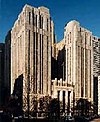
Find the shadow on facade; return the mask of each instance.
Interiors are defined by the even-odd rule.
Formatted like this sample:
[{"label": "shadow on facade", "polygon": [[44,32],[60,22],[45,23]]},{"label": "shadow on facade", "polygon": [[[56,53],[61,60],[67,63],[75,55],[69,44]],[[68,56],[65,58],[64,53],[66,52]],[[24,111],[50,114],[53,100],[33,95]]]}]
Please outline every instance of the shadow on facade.
[{"label": "shadow on facade", "polygon": [[65,61],[66,61],[65,54],[66,52],[65,51],[65,47],[64,45],[63,49],[58,51],[58,54],[57,59],[53,57],[52,58],[52,67],[51,65],[52,73],[52,80],[56,78],[59,80],[60,79],[66,80],[65,79],[65,72],[66,74],[65,70],[66,72],[65,66],[66,68],[65,64],[66,65]]},{"label": "shadow on facade", "polygon": [[13,91],[13,95],[17,101],[16,100],[17,105],[16,106],[19,112],[19,114],[22,110],[22,106],[23,104],[22,103],[23,99],[22,101],[23,91],[23,74],[21,74],[16,80],[15,78],[14,90]]},{"label": "shadow on facade", "polygon": [[98,114],[98,77],[94,77],[93,82],[94,80],[94,88],[93,93],[94,95],[93,94],[94,98],[93,96],[94,106],[94,114]]},{"label": "shadow on facade", "polygon": [[62,78],[64,81],[65,79],[65,52],[66,54],[65,49],[65,45],[62,50],[59,50],[57,60],[57,78],[58,80]]},{"label": "shadow on facade", "polygon": [[9,98],[7,102],[6,103],[5,107],[4,108],[4,112],[8,115],[9,114],[10,115],[14,114],[12,115],[17,116],[22,115],[22,104],[23,106],[22,102],[23,88],[23,74],[22,74],[16,79],[15,80],[15,81],[13,93]]},{"label": "shadow on facade", "polygon": [[52,58],[51,61],[52,59],[51,70],[52,70],[51,73],[51,78],[53,79],[57,78],[57,61],[53,56]]},{"label": "shadow on facade", "polygon": [[11,88],[11,30],[9,30],[6,37],[5,38],[5,56],[4,60],[5,64],[4,65],[4,71],[5,69],[4,73],[5,71],[4,76],[5,74],[4,81],[5,81],[4,84],[4,94],[5,98],[4,102],[5,100],[5,104],[8,99],[9,99],[11,91],[10,92]]}]

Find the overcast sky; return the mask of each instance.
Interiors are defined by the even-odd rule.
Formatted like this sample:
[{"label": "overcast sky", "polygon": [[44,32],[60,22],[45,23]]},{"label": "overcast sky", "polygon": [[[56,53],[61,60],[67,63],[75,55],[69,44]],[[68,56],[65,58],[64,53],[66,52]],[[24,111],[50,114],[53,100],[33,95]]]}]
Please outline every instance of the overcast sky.
[{"label": "overcast sky", "polygon": [[57,40],[59,41],[63,38],[64,28],[65,24],[72,20],[76,20],[80,22],[81,26],[82,26],[93,32],[93,35],[100,37],[100,0],[0,0],[0,42],[4,42],[6,34],[7,34],[8,30],[10,30],[12,27],[14,23],[17,18],[18,14],[21,12],[24,5],[27,4],[31,5],[35,7],[44,6],[49,8],[50,9],[50,13],[53,21],[54,21],[55,27],[55,32],[57,36]]}]

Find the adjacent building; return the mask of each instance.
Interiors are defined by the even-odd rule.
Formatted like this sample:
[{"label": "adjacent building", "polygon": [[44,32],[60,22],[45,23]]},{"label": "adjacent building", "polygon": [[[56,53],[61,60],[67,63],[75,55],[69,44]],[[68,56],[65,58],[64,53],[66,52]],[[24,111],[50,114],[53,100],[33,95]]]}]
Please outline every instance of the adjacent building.
[{"label": "adjacent building", "polygon": [[100,114],[100,94],[99,96],[100,92],[100,39],[99,38],[94,36],[93,39],[93,75],[94,87],[93,85],[94,91],[93,92],[94,96],[93,94],[94,98],[93,96],[94,100],[92,101],[94,101],[94,105],[97,107],[95,109],[97,110],[95,112],[99,114]]},{"label": "adjacent building", "polygon": [[22,94],[23,100],[23,110],[26,111],[29,109],[31,112],[34,108],[33,107],[33,101],[34,97],[37,97],[51,95],[51,47],[54,37],[54,33],[53,22],[51,19],[50,12],[49,14],[49,9],[45,7],[41,7],[35,8],[31,6],[27,5],[25,5],[23,9],[15,23],[12,29],[11,34],[11,93],[13,93],[14,89],[14,85],[17,78],[21,75],[23,75],[23,96]]},{"label": "adjacent building", "polygon": [[[52,80],[52,97],[54,98],[58,98],[60,101],[62,105],[61,104],[62,108],[60,108],[64,111],[62,112],[69,112],[68,114],[70,113],[71,109],[73,106],[73,86],[67,84],[66,77],[66,54],[65,45],[65,41],[64,39],[59,42],[54,44],[55,48],[54,53],[55,51],[54,55],[55,53],[54,57],[52,54],[52,58],[56,60],[53,61],[56,61],[55,66],[56,66],[55,70],[57,74],[55,78],[53,79]],[[53,68],[52,70],[54,70]]]},{"label": "adjacent building", "polygon": [[4,43],[0,43],[0,106],[2,106],[4,101],[4,53],[5,47]]},{"label": "adjacent building", "polygon": [[5,39],[5,52],[4,63],[5,61],[4,68],[5,69],[4,76],[5,74],[4,81],[5,95],[5,102],[7,100],[10,95],[11,83],[11,29],[10,32],[9,30]]}]

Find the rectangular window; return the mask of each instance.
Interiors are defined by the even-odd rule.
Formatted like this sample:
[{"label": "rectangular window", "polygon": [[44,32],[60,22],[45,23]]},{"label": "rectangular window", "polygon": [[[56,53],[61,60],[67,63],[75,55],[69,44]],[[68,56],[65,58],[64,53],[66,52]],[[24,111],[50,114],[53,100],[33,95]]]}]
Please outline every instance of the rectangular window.
[{"label": "rectangular window", "polygon": [[71,42],[71,31],[70,33],[70,44]]},{"label": "rectangular window", "polygon": [[36,16],[36,28],[37,26],[37,14]]},{"label": "rectangular window", "polygon": [[43,92],[43,42],[44,36],[42,34],[41,46],[42,56],[41,54],[42,58],[41,57],[42,61],[42,65],[41,63],[42,69],[42,74],[41,78],[42,84],[42,94]]},{"label": "rectangular window", "polygon": [[32,23],[34,26],[34,11],[32,11]]},{"label": "rectangular window", "polygon": [[71,81],[71,46],[70,48],[70,83]]},{"label": "rectangular window", "polygon": [[36,76],[35,73],[36,75],[35,69],[36,65],[35,64],[36,60],[35,55],[35,32],[33,32],[33,82],[34,80],[33,85],[33,91],[35,94],[36,84]]},{"label": "rectangular window", "polygon": [[88,50],[86,48],[85,53],[85,97],[88,97]]},{"label": "rectangular window", "polygon": [[91,45],[91,35],[90,37],[90,47]]},{"label": "rectangular window", "polygon": [[28,76],[27,80],[28,90],[28,95],[30,91],[30,31],[29,29],[28,40]]},{"label": "rectangular window", "polygon": [[39,16],[40,28],[42,28],[41,19],[41,15]]},{"label": "rectangular window", "polygon": [[38,69],[37,71],[38,67],[38,33],[36,33],[36,94],[37,92],[37,77],[38,71],[37,73]]},{"label": "rectangular window", "polygon": [[68,35],[68,45],[69,43],[69,33]]},{"label": "rectangular window", "polygon": [[87,34],[85,32],[85,44],[87,44]]},{"label": "rectangular window", "polygon": [[47,32],[48,30],[48,17],[47,19]]},{"label": "rectangular window", "polygon": [[31,21],[31,12],[29,12],[29,25]]},{"label": "rectangular window", "polygon": [[40,87],[40,93],[42,93],[41,90],[41,56],[42,58],[41,53],[41,33],[40,36],[40,85],[39,83]]},{"label": "rectangular window", "polygon": [[43,30],[43,16],[42,18],[41,22],[42,20],[41,26]]}]

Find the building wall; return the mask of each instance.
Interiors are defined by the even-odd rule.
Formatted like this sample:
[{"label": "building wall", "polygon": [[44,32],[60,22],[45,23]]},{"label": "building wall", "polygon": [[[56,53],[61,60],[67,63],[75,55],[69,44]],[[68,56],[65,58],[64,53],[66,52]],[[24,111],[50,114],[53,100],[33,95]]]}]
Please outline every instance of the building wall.
[{"label": "building wall", "polygon": [[92,40],[93,40],[93,73],[94,77],[98,77],[100,74],[100,42],[99,38],[94,36]]},{"label": "building wall", "polygon": [[98,110],[98,115],[100,115],[100,76],[98,76],[98,87],[97,85],[98,89],[97,93],[98,99],[97,100],[98,104],[98,108],[97,106]]},{"label": "building wall", "polygon": [[0,43],[0,106],[2,106],[4,102],[4,93],[3,95],[4,87],[4,51],[5,45],[2,43]]},{"label": "building wall", "polygon": [[70,21],[65,27],[64,37],[66,45],[66,80],[68,84],[73,85],[74,85],[75,93],[75,97],[76,99],[81,98],[81,97],[86,98],[92,101],[93,101],[93,75],[92,77],[93,72],[91,71],[93,71],[92,66],[93,68],[93,59],[92,54],[93,56],[92,43],[92,33],[85,29],[81,27],[79,23],[76,21]]},{"label": "building wall", "polygon": [[6,38],[5,39],[5,54],[4,63],[5,61],[4,67],[5,71],[4,76],[5,74],[4,80],[5,94],[5,99],[7,99],[10,95],[11,81],[11,29],[7,34]]},{"label": "building wall", "polygon": [[92,101],[94,101],[94,105],[96,105],[96,109],[95,107],[97,113],[95,114],[100,114],[100,103],[99,105],[100,97],[99,93],[100,91],[100,42],[99,38],[94,36],[93,39],[93,75],[94,79],[93,82],[94,80],[93,92],[94,96],[94,100]]},{"label": "building wall", "polygon": [[34,109],[32,108],[34,96],[40,96],[51,95],[51,45],[53,41],[53,35],[54,37],[53,30],[53,21],[52,21],[50,16],[49,9],[48,9],[44,7],[35,8],[28,5],[25,5],[22,12],[21,13],[18,17],[17,21],[15,23],[13,29],[12,27],[11,38],[12,39],[11,46],[11,94],[13,91],[15,79],[20,75],[23,74],[23,107],[25,111],[28,109],[27,97],[29,99],[28,103],[29,101],[30,110]]},{"label": "building wall", "polygon": [[57,78],[59,81],[62,77],[63,81],[65,81],[66,74],[65,76],[66,72],[66,69],[65,71],[66,67],[66,56],[65,43],[64,39],[62,40],[58,43],[56,45],[56,50],[57,64]]}]

